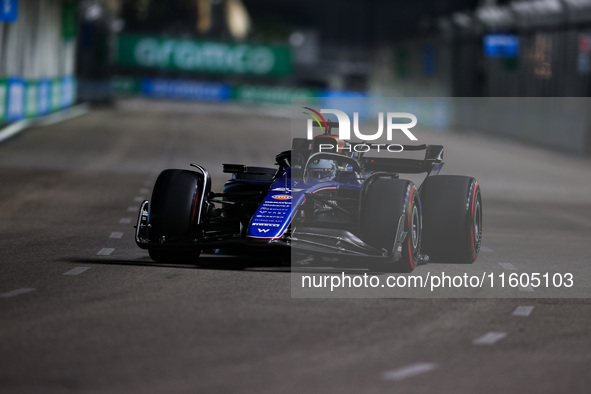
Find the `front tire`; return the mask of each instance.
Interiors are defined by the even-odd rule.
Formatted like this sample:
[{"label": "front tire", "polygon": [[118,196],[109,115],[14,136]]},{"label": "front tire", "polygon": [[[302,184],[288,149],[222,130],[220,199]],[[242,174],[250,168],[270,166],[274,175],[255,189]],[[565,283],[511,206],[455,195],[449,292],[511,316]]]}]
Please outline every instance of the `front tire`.
[{"label": "front tire", "polygon": [[478,256],[480,249],[482,237],[482,201],[479,184],[474,178],[466,176],[438,175],[428,177],[423,183],[420,190],[421,200],[423,207],[423,244],[425,253],[429,255],[429,259],[435,262],[469,264],[474,262]]},{"label": "front tire", "polygon": [[[379,248],[392,255],[392,260],[370,264],[369,268],[374,271],[389,272],[412,272],[418,263],[422,237],[421,203],[415,186],[411,181],[392,178],[378,178],[370,181],[369,185],[364,185],[361,196],[360,223],[360,231],[365,242],[372,246]],[[398,253],[394,250],[397,244],[397,232],[400,220],[402,223],[402,231],[407,233],[401,245],[402,250]],[[400,256],[399,260],[395,260],[395,256]]]},{"label": "front tire", "polygon": [[[170,169],[162,172],[159,176],[154,187],[150,204],[149,223],[149,237],[151,242],[163,244],[189,238],[198,221],[199,209],[200,185],[202,185],[202,175],[195,172],[184,170]],[[170,249],[153,249],[148,251],[153,260],[159,262],[172,262],[195,263],[201,252],[197,249],[174,250]]]}]

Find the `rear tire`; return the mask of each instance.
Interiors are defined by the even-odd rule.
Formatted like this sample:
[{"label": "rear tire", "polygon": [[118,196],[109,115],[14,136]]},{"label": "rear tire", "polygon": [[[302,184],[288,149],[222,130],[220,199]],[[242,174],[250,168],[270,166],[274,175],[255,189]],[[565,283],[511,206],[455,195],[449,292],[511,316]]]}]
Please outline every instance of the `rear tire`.
[{"label": "rear tire", "polygon": [[479,184],[474,178],[466,176],[439,175],[427,177],[420,189],[420,193],[423,210],[423,248],[431,261],[443,263],[458,263],[469,264],[474,262],[479,254],[482,236],[482,202]]},{"label": "rear tire", "polygon": [[384,262],[373,263],[369,268],[374,271],[389,272],[409,272],[415,269],[418,262],[422,236],[421,205],[418,193],[415,186],[411,181],[391,178],[378,178],[371,181],[369,185],[363,187],[361,196],[360,229],[364,241],[370,245],[384,250],[394,255],[399,220],[403,215],[404,230],[407,234],[402,244],[401,258],[397,261],[393,260]]},{"label": "rear tire", "polygon": [[[149,225],[150,223],[149,235],[150,241],[156,243],[166,243],[181,238],[190,236],[191,233],[198,221],[199,209],[198,203],[200,195],[201,175],[191,171],[170,169],[162,172],[159,176],[154,187],[150,204]],[[195,262],[201,251],[197,249],[177,250],[156,249],[158,250],[149,250],[150,257],[156,262]]]}]

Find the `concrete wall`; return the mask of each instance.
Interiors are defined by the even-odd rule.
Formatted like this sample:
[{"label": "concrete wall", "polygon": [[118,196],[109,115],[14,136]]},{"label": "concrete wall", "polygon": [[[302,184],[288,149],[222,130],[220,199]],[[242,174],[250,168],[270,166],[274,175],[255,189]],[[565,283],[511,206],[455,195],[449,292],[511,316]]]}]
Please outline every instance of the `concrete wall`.
[{"label": "concrete wall", "polygon": [[560,98],[556,97],[548,98],[541,98],[465,98],[451,99],[453,106],[453,113],[450,118],[450,126],[457,129],[474,130],[533,143],[560,150],[578,153],[591,153],[590,147],[591,125],[591,98],[583,97],[578,98],[568,97]]},{"label": "concrete wall", "polygon": [[0,22],[0,124],[13,122],[26,117],[31,118],[69,106],[75,101],[75,80],[74,76],[75,54],[75,3],[58,0],[18,0],[17,19]]},{"label": "concrete wall", "polygon": [[591,98],[583,97],[519,98],[410,98],[376,98],[368,108],[368,114],[370,118],[378,112],[411,112],[418,118],[418,127],[433,129],[486,133],[567,152],[582,154],[591,154]]}]

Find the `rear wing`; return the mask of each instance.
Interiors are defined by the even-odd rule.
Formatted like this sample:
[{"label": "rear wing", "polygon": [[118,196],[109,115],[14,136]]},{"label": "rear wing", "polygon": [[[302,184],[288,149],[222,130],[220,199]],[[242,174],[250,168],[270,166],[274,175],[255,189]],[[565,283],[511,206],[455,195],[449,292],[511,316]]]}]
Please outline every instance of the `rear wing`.
[{"label": "rear wing", "polygon": [[[444,164],[443,157],[444,147],[441,145],[429,145],[423,144],[421,145],[395,145],[399,152],[404,151],[425,151],[425,155],[423,159],[414,159],[383,157],[364,157],[363,152],[358,159],[361,165],[366,171],[375,172],[385,172],[408,173],[416,174],[421,173],[427,173],[430,175],[437,175]],[[372,149],[384,149],[384,144],[363,144],[368,146]],[[354,146],[362,143],[353,143]]]},{"label": "rear wing", "polygon": [[[390,145],[390,152],[415,151],[425,151],[425,155],[423,159],[412,159],[389,157],[365,157],[365,154],[373,151],[380,152],[387,151],[386,144],[377,144],[358,142],[348,142],[343,150],[346,155],[353,156],[359,163],[363,170],[370,172],[383,172],[406,173],[418,174],[419,173],[427,173],[430,175],[437,175],[444,164],[443,159],[444,147],[441,145],[402,145],[396,144]],[[318,150],[312,148],[312,141],[302,138],[294,138],[292,142],[292,155],[297,152],[297,155],[302,155],[307,158],[311,154]]]}]

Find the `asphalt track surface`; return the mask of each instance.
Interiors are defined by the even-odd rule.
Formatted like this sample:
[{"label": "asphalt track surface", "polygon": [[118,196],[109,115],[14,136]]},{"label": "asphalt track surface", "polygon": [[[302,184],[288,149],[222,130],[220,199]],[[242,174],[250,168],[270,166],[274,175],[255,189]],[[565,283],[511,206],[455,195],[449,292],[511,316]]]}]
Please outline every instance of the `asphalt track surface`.
[{"label": "asphalt track surface", "polygon": [[[138,102],[133,109],[97,109],[82,117],[51,126],[30,129],[0,145],[0,393],[108,393],[303,392],[342,393],[346,392],[463,393],[485,392],[588,393],[591,386],[591,302],[587,299],[520,298],[506,299],[304,299],[291,297],[289,267],[280,267],[275,256],[246,258],[203,255],[208,267],[154,264],[133,242],[133,224],[140,199],[148,198],[157,173],[164,168],[187,168],[189,162],[199,162],[211,171],[218,190],[224,179],[219,163],[228,162],[272,166],[272,155],[290,146],[289,121],[265,111],[209,106],[173,111],[166,105]],[[554,267],[565,272],[572,269],[578,280],[588,283],[591,248],[591,193],[590,160],[474,134],[422,133],[419,140],[445,142],[447,163],[443,173],[474,174],[480,181],[485,204],[483,252],[474,266],[499,272],[512,266],[519,270]],[[460,268],[427,266],[435,270]]]}]

